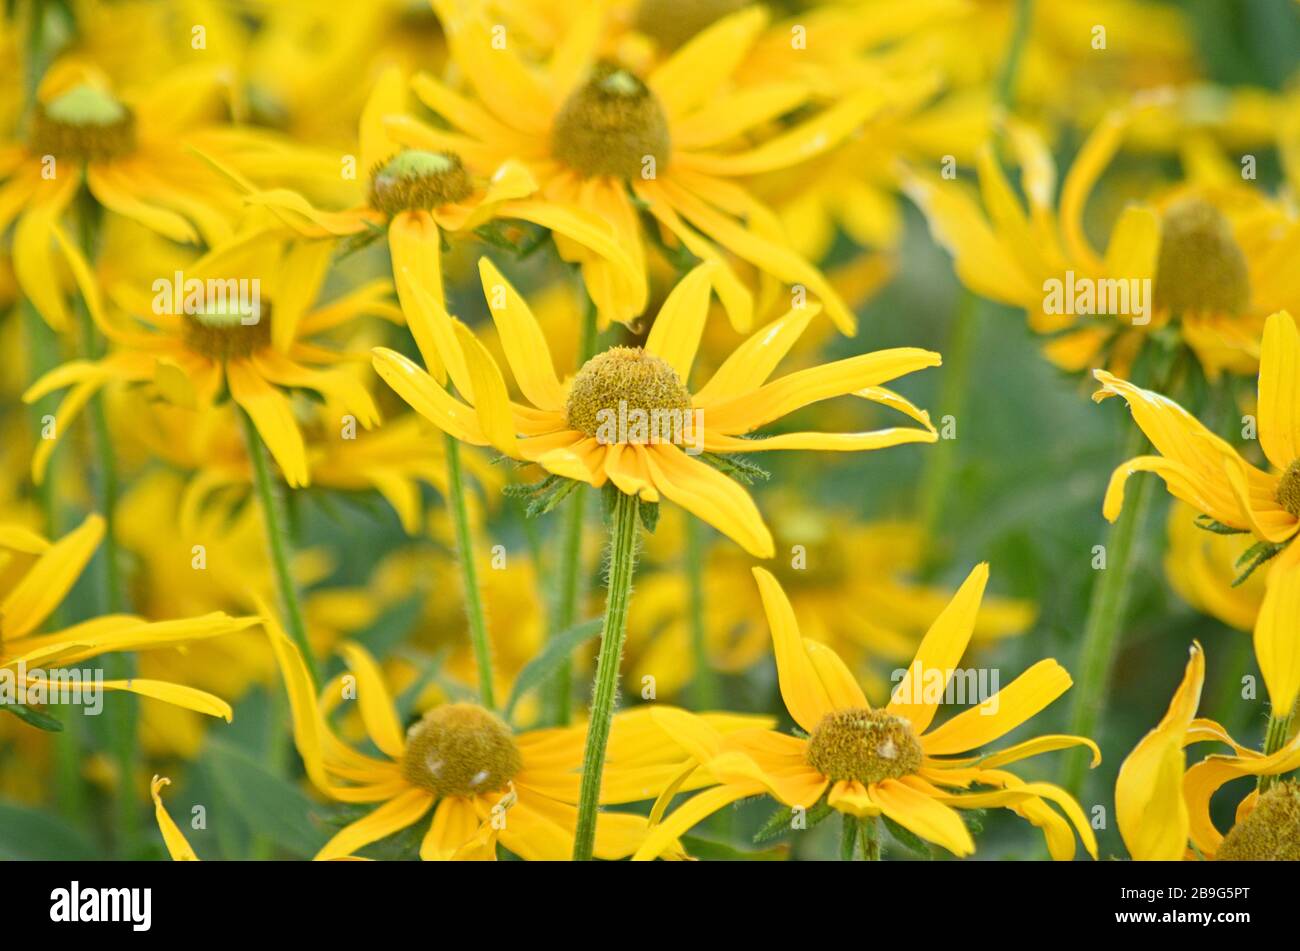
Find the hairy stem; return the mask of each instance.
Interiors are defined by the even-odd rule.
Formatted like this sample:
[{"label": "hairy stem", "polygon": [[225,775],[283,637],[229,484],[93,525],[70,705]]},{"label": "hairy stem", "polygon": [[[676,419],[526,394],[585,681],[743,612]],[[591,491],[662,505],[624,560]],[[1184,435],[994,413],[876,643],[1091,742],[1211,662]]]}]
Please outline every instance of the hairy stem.
[{"label": "hairy stem", "polygon": [[481,592],[478,581],[464,483],[459,444],[452,435],[445,435],[449,491],[449,504],[452,511],[463,584],[466,613],[471,643],[476,662],[481,703],[489,709],[495,708],[492,656]]},{"label": "hairy stem", "polygon": [[606,609],[599,650],[584,754],[573,856],[574,861],[586,861],[592,858],[601,785],[607,745],[617,698],[619,674],[636,557],[635,549],[638,503],[637,498],[620,492],[616,494],[611,517]]}]

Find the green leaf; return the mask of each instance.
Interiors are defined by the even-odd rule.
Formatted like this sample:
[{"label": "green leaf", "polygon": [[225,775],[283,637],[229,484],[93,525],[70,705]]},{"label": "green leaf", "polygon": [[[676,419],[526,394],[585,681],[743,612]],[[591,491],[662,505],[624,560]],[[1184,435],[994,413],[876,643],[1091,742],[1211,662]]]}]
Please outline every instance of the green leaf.
[{"label": "green leaf", "polygon": [[927,859],[932,859],[934,855],[933,849],[927,842],[911,831],[902,826],[887,816],[882,815],[882,819],[892,838],[905,848],[917,855]]},{"label": "green leaf", "polygon": [[[777,810],[764,824],[754,836],[753,840],[756,844],[772,840],[787,832],[792,830],[793,808],[784,807]],[[834,811],[824,797],[807,812],[805,817],[807,829],[811,829],[831,815]]]},{"label": "green leaf", "polygon": [[96,860],[104,857],[87,836],[60,818],[43,811],[23,806],[0,803],[0,860]]},{"label": "green leaf", "polygon": [[759,481],[766,481],[771,477],[769,472],[741,455],[721,455],[706,452],[699,456],[700,460],[705,462],[744,485],[752,485]]},{"label": "green leaf", "polygon": [[659,507],[658,503],[648,502],[638,499],[638,513],[641,524],[648,533],[653,533],[656,529],[659,517]]},{"label": "green leaf", "polygon": [[681,842],[691,856],[697,859],[719,861],[784,861],[788,859],[790,850],[788,844],[781,844],[771,848],[760,850],[745,850],[730,844],[700,838],[693,836],[682,836]]},{"label": "green leaf", "polygon": [[49,732],[60,732],[64,729],[62,722],[53,716],[22,704],[2,704],[0,708],[4,710],[33,727]]},{"label": "green leaf", "polygon": [[1223,535],[1246,534],[1248,530],[1235,528],[1224,524],[1206,515],[1202,514],[1196,517],[1195,522],[1197,527],[1210,532]]},{"label": "green leaf", "polygon": [[[245,752],[222,741],[214,740],[209,743],[205,758],[218,791],[226,801],[225,806],[245,823],[254,834],[262,836],[296,858],[310,858],[325,844],[326,836],[308,819],[315,805],[296,785],[268,771],[265,766]],[[212,822],[226,821],[209,808],[209,816]]]},{"label": "green leaf", "polygon": [[603,619],[593,619],[549,638],[542,650],[520,671],[503,711],[504,718],[510,722],[515,706],[525,693],[543,683],[580,646],[601,632]]},{"label": "green leaf", "polygon": [[1231,586],[1235,588],[1245,582],[1254,572],[1258,568],[1281,552],[1285,546],[1261,541],[1250,547],[1236,562],[1236,567],[1240,567],[1245,562],[1249,560],[1249,563],[1233,582]]}]

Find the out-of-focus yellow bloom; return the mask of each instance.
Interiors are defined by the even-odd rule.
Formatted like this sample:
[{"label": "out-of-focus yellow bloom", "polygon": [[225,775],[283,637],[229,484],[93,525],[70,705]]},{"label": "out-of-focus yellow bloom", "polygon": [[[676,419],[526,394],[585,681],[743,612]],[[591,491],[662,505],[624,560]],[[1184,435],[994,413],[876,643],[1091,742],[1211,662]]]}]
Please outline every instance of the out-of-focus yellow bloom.
[{"label": "out-of-focus yellow bloom", "polygon": [[1300,299],[1300,282],[1279,262],[1294,254],[1300,238],[1300,224],[1280,206],[1241,184],[1175,188],[1156,203],[1128,205],[1113,226],[1105,254],[1099,256],[1085,233],[1084,212],[1091,190],[1142,110],[1136,107],[1109,114],[1090,135],[1063,182],[1058,213],[1054,208],[1055,167],[1043,142],[1025,124],[1009,119],[1004,123],[1006,138],[1019,163],[1029,209],[1022,207],[1001,169],[992,143],[982,148],[978,161],[982,206],[958,183],[909,175],[907,189],[929,218],[934,236],[952,253],[959,278],[976,293],[1026,310],[1031,329],[1053,337],[1045,346],[1047,356],[1066,370],[1080,371],[1101,365],[1127,376],[1148,336],[1172,326],[1211,378],[1223,371],[1250,373],[1257,367],[1264,316]]},{"label": "out-of-focus yellow bloom", "polygon": [[1261,447],[1273,471],[1265,471],[1248,462],[1226,441],[1217,436],[1171,399],[1100,370],[1093,372],[1102,387],[1092,396],[1097,402],[1119,395],[1129,404],[1135,422],[1153,443],[1158,455],[1143,455],[1122,463],[1113,473],[1103,503],[1103,514],[1113,522],[1123,506],[1125,482],[1135,472],[1151,472],[1161,477],[1170,493],[1228,529],[1251,533],[1255,539],[1268,545],[1287,552],[1283,560],[1297,560],[1291,540],[1300,524],[1300,404],[1295,397],[1296,373],[1300,363],[1300,334],[1291,315],[1282,311],[1267,318],[1259,376],[1258,434]]},{"label": "out-of-focus yellow bloom", "polygon": [[[722,455],[783,449],[845,451],[869,450],[938,439],[926,413],[881,384],[942,361],[937,353],[914,348],[901,348],[860,355],[765,382],[819,309],[814,305],[792,310],[742,343],[706,385],[693,394],[687,387],[719,269],[715,262],[702,263],[677,285],[660,311],[643,348],[615,347],[595,356],[562,384],[556,374],[544,335],[524,300],[485,257],[480,263],[484,291],[513,375],[531,407],[511,402],[500,368],[473,334],[425,295],[421,313],[407,319],[427,323],[443,344],[443,358],[465,404],[442,389],[430,375],[399,353],[381,348],[374,350],[375,369],[412,407],[455,438],[476,445],[490,445],[509,457],[534,462],[550,473],[600,487],[611,481],[621,491],[652,503],[666,497],[716,527],[758,558],[774,555],[773,541],[751,497],[738,483],[682,448]],[[748,439],[756,429],[813,403],[848,393],[896,409],[922,425],[853,433],[790,433]],[[628,421],[635,410],[646,420],[639,435]],[[674,412],[679,426],[671,432],[661,424]],[[649,432],[651,413],[659,420]]]},{"label": "out-of-focus yellow bloom", "polygon": [[[558,48],[566,51],[537,70],[511,47],[500,48],[482,11],[437,0],[454,63],[472,87],[473,99],[428,74],[416,77],[416,94],[453,128],[445,130],[411,120],[388,123],[390,133],[412,147],[479,157],[489,164],[512,160],[523,161],[547,199],[567,207],[584,209],[611,224],[618,241],[644,273],[647,239],[669,243],[700,259],[721,261],[720,247],[781,282],[803,286],[819,298],[838,327],[848,332],[856,324],[852,314],[820,272],[790,248],[773,213],[737,180],[802,164],[836,145],[889,102],[894,89],[882,83],[845,98],[803,123],[753,139],[753,134],[810,102],[812,89],[797,82],[738,83],[733,74],[768,22],[763,9],[754,6],[718,20],[642,76],[633,65],[600,58],[604,29],[600,4],[571,17]],[[630,282],[606,260],[562,239],[560,253],[582,264],[585,282],[602,318],[628,322],[641,314],[646,304],[645,279]],[[747,329],[754,313],[753,293],[728,266],[719,273],[719,294],[736,328]],[[639,211],[647,211],[655,223],[647,236]]]},{"label": "out-of-focus yellow bloom", "polygon": [[[925,550],[918,525],[904,522],[857,523],[844,515],[776,504],[773,520],[777,552],[772,569],[790,600],[805,636],[830,646],[860,677],[879,680],[881,665],[909,661],[927,628],[951,597],[951,590],[914,580]],[[688,582],[679,570],[643,571],[629,615],[630,676],[634,682],[653,675],[659,696],[672,696],[694,677],[694,655],[690,647]],[[771,637],[761,624],[762,604],[750,573],[751,562],[730,546],[709,548],[704,571],[704,617],[711,663],[718,671],[741,673],[766,657]],[[1032,604],[1015,599],[985,598],[972,633],[972,646],[985,646],[1028,629],[1036,614]],[[655,535],[666,530],[663,517]]]},{"label": "out-of-focus yellow bloom", "polygon": [[[999,767],[1034,755],[1081,745],[1093,750],[1095,767],[1101,753],[1087,737],[1043,735],[990,754],[971,753],[1025,723],[1069,689],[1072,678],[1055,660],[1043,660],[982,702],[929,729],[968,645],[988,575],[987,565],[978,565],[932,624],[886,708],[874,710],[839,655],[819,641],[802,638],[792,606],[774,576],[760,568],[753,569],[771,628],[778,677],[784,705],[807,738],[764,730],[739,731],[725,738],[687,714],[660,712],[659,725],[694,752],[700,768],[717,784],[682,805],[654,829],[634,857],[652,860],[677,837],[726,804],[751,795],[769,794],[787,806],[810,809],[824,797],[829,807],[856,817],[884,816],[960,857],[974,853],[974,841],[956,809],[1009,808],[1043,830],[1053,859],[1070,860],[1076,852],[1074,828],[1091,856],[1096,857],[1096,840],[1081,807],[1066,791],[1046,782],[1026,782]],[[1058,805],[1069,821],[1057,814],[1047,803]]]},{"label": "out-of-focus yellow bloom", "polygon": [[1238,586],[1233,584],[1240,572],[1232,567],[1240,562],[1255,540],[1248,534],[1223,535],[1200,528],[1196,522],[1197,512],[1189,505],[1177,501],[1171,506],[1168,521],[1168,543],[1164,563],[1167,579],[1180,597],[1198,611],[1207,614],[1240,631],[1253,630],[1264,594],[1266,573],[1257,571]]},{"label": "out-of-focus yellow bloom", "polygon": [[[153,383],[164,398],[188,407],[211,408],[226,392],[249,415],[291,487],[306,485],[310,480],[306,448],[284,389],[301,388],[317,391],[339,415],[352,415],[367,429],[378,421],[378,412],[365,386],[352,374],[333,365],[346,358],[307,340],[369,311],[374,304],[374,289],[366,285],[326,305],[315,307],[329,260],[329,245],[280,241],[273,232],[255,229],[204,255],[185,272],[154,281],[152,296],[139,288],[126,296],[129,323],[108,320],[97,283],[80,256],[55,227],[91,316],[111,343],[110,353],[100,361],[73,361],[47,373],[23,395],[28,403],[71,385],[57,415],[57,435],[61,435],[93,394],[106,384]],[[32,457],[33,477],[39,482],[57,439],[43,440]]]},{"label": "out-of-focus yellow bloom", "polygon": [[[27,686],[37,682],[31,675],[40,669],[70,665],[108,653],[166,648],[237,632],[259,623],[256,617],[235,618],[218,611],[195,617],[153,622],[131,615],[108,615],[85,621],[53,633],[41,634],[36,631],[60,604],[93,555],[104,534],[104,520],[93,514],[82,525],[54,543],[29,530],[16,525],[0,525],[0,667],[23,679]],[[231,718],[232,712],[226,701],[206,692],[168,681],[140,679],[102,682],[102,689],[131,692],[212,716]]]}]

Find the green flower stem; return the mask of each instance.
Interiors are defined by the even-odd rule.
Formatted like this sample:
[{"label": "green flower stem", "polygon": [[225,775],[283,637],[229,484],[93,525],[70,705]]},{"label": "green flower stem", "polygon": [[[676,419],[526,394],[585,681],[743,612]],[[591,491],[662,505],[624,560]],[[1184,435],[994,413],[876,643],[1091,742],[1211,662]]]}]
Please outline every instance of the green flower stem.
[{"label": "green flower stem", "polygon": [[880,861],[882,852],[880,837],[880,817],[872,816],[860,821],[863,858],[869,861]]},{"label": "green flower stem", "polygon": [[859,822],[856,817],[844,811],[841,815],[841,833],[839,855],[841,861],[854,861],[859,835]]},{"label": "green flower stem", "polygon": [[598,657],[583,763],[573,857],[576,862],[592,859],[601,784],[607,745],[617,697],[619,673],[636,557],[635,545],[639,502],[636,497],[617,492],[610,517],[611,527],[606,609]]},{"label": "green flower stem", "polygon": [[[1291,728],[1300,702],[1291,711],[1283,715],[1274,711],[1270,716],[1266,733],[1263,755],[1268,756],[1280,751],[1287,743],[1291,735]],[[1266,791],[1279,780],[1277,775],[1261,775],[1258,781],[1258,789],[1261,793]]]},{"label": "green flower stem", "polygon": [[[583,534],[588,495],[586,485],[578,485],[572,492],[565,509],[560,538],[560,553],[557,572],[557,585],[552,633],[558,634],[571,629],[577,623],[580,605],[584,595],[582,553]],[[547,722],[564,727],[571,722],[573,682],[572,663],[567,659],[559,665],[543,691]],[[589,299],[583,313],[578,350],[578,365],[584,365],[594,353],[597,333],[597,313],[594,305]]]},{"label": "green flower stem", "polygon": [[708,648],[704,608],[704,582],[703,525],[699,520],[689,516],[686,520],[685,556],[688,585],[688,617],[691,647],[694,664],[693,692],[696,709],[703,711],[717,709],[719,702],[718,679],[712,666]]},{"label": "green flower stem", "polygon": [[[1095,734],[1106,700],[1127,606],[1129,584],[1132,579],[1137,536],[1154,498],[1156,478],[1145,477],[1130,483],[1125,503],[1116,521],[1111,525],[1105,542],[1106,564],[1093,588],[1080,648],[1068,733],[1097,739]],[[1086,751],[1076,751],[1068,756],[1063,769],[1062,785],[1075,796],[1079,796],[1086,771]],[[1126,460],[1140,454],[1146,443],[1146,435],[1134,424],[1129,434],[1122,458]]]},{"label": "green flower stem", "polygon": [[1033,5],[1032,0],[1017,0],[1012,34],[1002,66],[997,85],[997,99],[1000,105],[1008,108],[1012,103],[1015,84],[1025,45],[1030,29]]},{"label": "green flower stem", "polygon": [[489,709],[495,709],[492,657],[480,587],[478,581],[465,490],[459,443],[450,434],[445,436],[449,491],[449,504],[452,511],[459,561],[461,568],[467,621],[478,674],[480,698],[483,705]]},{"label": "green flower stem", "polygon": [[[92,435],[93,457],[92,470],[100,513],[105,523],[100,579],[99,605],[103,614],[120,614],[126,610],[116,514],[119,490],[115,452],[102,393],[95,393],[86,409]],[[115,805],[118,850],[121,857],[131,856],[139,841],[141,826],[137,800],[133,788],[139,757],[137,740],[138,702],[134,695],[125,692],[112,706],[109,730],[109,745],[118,768],[119,782]],[[78,214],[82,252],[92,265],[96,258],[99,208],[83,185],[78,197]],[[87,360],[100,359],[103,349],[92,317],[84,299],[77,306],[84,355]],[[136,676],[136,659],[132,653],[120,653],[106,659],[105,666],[111,678],[129,680]]]},{"label": "green flower stem", "polygon": [[290,547],[282,501],[274,486],[263,441],[251,417],[240,407],[239,413],[243,426],[248,454],[253,467],[254,485],[262,512],[273,569],[275,573],[287,631],[301,653],[314,683],[320,683],[318,665],[310,645],[298,590],[292,572],[290,561]]},{"label": "green flower stem", "polygon": [[[949,342],[944,351],[944,370],[937,406],[941,416],[950,415],[960,423],[968,390],[974,344],[977,335],[979,301],[972,292],[963,291],[956,310]],[[930,540],[932,550],[929,555],[932,562],[938,554],[936,539],[942,534],[940,528],[945,502],[950,496],[956,465],[957,440],[941,439],[928,452],[926,465],[920,481],[918,506],[923,538]]]}]

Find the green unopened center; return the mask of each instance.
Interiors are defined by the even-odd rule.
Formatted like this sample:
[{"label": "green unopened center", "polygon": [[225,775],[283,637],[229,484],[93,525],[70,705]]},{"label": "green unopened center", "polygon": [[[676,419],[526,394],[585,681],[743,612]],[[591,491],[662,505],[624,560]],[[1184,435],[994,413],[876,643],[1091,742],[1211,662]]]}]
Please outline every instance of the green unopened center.
[{"label": "green unopened center", "polygon": [[[671,365],[638,347],[614,347],[590,359],[573,378],[566,406],[568,427],[609,442],[678,441],[682,426],[691,410],[691,395]],[[639,435],[634,424],[639,414],[644,414],[645,432]],[[629,422],[626,428],[620,425],[620,419]]]},{"label": "green unopened center", "polygon": [[369,199],[370,205],[391,217],[408,210],[431,210],[468,199],[473,192],[472,181],[459,156],[453,153],[406,149],[372,169]]},{"label": "green unopened center", "polygon": [[851,709],[828,713],[813,732],[807,744],[806,757],[810,765],[832,780],[856,780],[864,785],[913,774],[920,768],[923,754],[910,722],[881,710]]},{"label": "green unopened center", "polygon": [[638,6],[634,25],[637,30],[653,38],[665,49],[675,50],[720,19],[746,6],[749,0],[641,0]]},{"label": "green unopened center", "polygon": [[135,118],[131,110],[106,91],[83,83],[37,107],[33,115],[30,145],[35,152],[80,160],[109,160],[130,153],[135,147]]},{"label": "green unopened center", "polygon": [[570,95],[557,114],[552,134],[552,153],[556,159],[585,177],[609,175],[627,179],[655,177],[668,161],[670,142],[667,119],[658,98],[642,81],[627,70],[605,63],[597,66],[589,80]]},{"label": "green unopened center", "polygon": [[1156,306],[1174,313],[1239,313],[1246,309],[1250,296],[1250,282],[1245,255],[1233,235],[1229,221],[1213,206],[1200,198],[1188,198],[1172,204],[1163,215],[1154,297]]},{"label": "green unopened center", "polygon": [[1300,784],[1293,782],[1283,782],[1275,785],[1261,795],[1253,811],[1229,832],[1216,854],[1216,861],[1300,861]]},{"label": "green unopened center", "polygon": [[482,707],[471,703],[455,703],[435,707],[408,731],[406,750],[401,763],[402,775],[411,783],[441,796],[472,796],[502,790],[522,768],[522,758],[509,727],[499,717]]},{"label": "green unopened center", "polygon": [[244,358],[271,345],[271,307],[268,301],[260,300],[255,313],[233,306],[217,306],[199,313],[184,315],[183,333],[186,346],[191,350],[211,359],[222,361],[234,358]]}]

